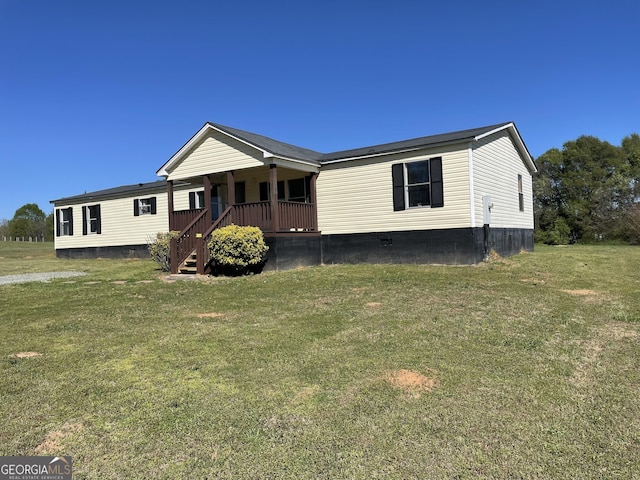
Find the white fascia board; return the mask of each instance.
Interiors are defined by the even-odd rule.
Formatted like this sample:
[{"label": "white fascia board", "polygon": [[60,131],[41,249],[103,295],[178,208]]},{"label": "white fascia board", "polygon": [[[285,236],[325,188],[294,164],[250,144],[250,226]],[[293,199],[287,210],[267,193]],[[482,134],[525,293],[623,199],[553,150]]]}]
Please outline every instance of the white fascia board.
[{"label": "white fascia board", "polygon": [[160,176],[168,177],[169,174],[167,170],[170,166],[180,158],[187,151],[203,138],[208,130],[213,127],[208,123],[202,126],[198,132],[197,132],[156,172],[157,175]]},{"label": "white fascia board", "polygon": [[537,169],[531,156],[513,122],[512,122],[475,137],[476,141],[503,130],[507,130],[524,160],[524,161],[531,173],[537,172]]}]

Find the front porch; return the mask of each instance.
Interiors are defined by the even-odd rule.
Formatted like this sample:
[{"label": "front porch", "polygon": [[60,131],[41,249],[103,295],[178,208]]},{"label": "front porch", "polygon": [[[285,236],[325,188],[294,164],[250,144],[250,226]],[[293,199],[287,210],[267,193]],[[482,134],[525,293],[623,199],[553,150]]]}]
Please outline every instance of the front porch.
[{"label": "front porch", "polygon": [[174,205],[174,180],[168,180],[169,230],[181,232],[171,243],[171,273],[178,273],[180,265],[195,252],[197,274],[204,274],[210,270],[210,260],[207,245],[214,230],[232,224],[243,226],[255,226],[260,228],[268,239],[276,237],[320,237],[317,225],[316,188],[317,173],[282,169],[286,182],[278,179],[278,167],[273,163],[267,172],[262,169],[250,169],[238,172],[231,171],[191,178],[189,183],[202,184],[203,190],[191,195],[189,209],[175,210]]}]

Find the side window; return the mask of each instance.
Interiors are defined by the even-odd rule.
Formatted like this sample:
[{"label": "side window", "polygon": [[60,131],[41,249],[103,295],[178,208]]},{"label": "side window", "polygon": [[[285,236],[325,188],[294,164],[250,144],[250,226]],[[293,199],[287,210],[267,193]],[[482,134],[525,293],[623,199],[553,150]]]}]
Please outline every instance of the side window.
[{"label": "side window", "polygon": [[437,157],[431,159],[392,165],[392,178],[394,211],[404,210],[408,208],[429,206],[435,208],[444,206],[442,170],[442,157]]},{"label": "side window", "polygon": [[289,195],[288,200],[294,202],[299,202],[304,203],[306,200],[306,194],[305,181],[304,177],[299,179],[288,180]]},{"label": "side window", "polygon": [[73,236],[73,212],[72,207],[61,209],[56,209],[56,236]]},{"label": "side window", "polygon": [[[260,201],[270,201],[270,182],[262,182],[259,184],[260,194]],[[278,181],[277,190],[278,188],[278,200],[284,200],[285,196],[284,181]]]},{"label": "side window", "polygon": [[524,212],[524,204],[523,183],[523,179],[522,175],[518,174],[518,187],[519,207],[520,212]]},{"label": "side window", "polygon": [[101,234],[101,221],[100,206],[98,203],[97,205],[84,206],[82,207],[83,225],[83,235],[92,234]]},{"label": "side window", "polygon": [[246,202],[246,185],[244,181],[240,182],[235,182],[235,204],[242,204]]},{"label": "side window", "polygon": [[157,213],[157,202],[156,197],[151,197],[147,198],[139,199],[134,199],[133,204],[133,210],[134,216],[147,215],[147,214],[154,215]]},{"label": "side window", "polygon": [[196,192],[189,192],[189,209],[193,210],[194,209],[204,209],[204,191],[198,191]]}]

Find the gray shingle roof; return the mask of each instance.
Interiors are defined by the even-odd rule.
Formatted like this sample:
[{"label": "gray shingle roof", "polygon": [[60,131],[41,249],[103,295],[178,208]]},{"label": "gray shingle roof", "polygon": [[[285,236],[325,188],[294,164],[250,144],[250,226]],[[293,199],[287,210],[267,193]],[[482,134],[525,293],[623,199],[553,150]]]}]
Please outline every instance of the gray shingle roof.
[{"label": "gray shingle roof", "polygon": [[321,163],[339,160],[349,158],[360,157],[413,149],[432,146],[446,143],[467,141],[501,127],[508,125],[513,122],[505,122],[505,123],[441,134],[427,136],[406,140],[359,148],[346,150],[325,154],[321,158]]},{"label": "gray shingle roof", "polygon": [[207,122],[212,126],[229,134],[275,155],[287,158],[312,162],[318,164],[322,154],[318,152],[286,143],[264,136],[215,123]]},{"label": "gray shingle roof", "polygon": [[58,199],[49,201],[50,203],[67,202],[72,202],[80,200],[90,200],[113,196],[117,196],[125,194],[130,194],[139,193],[142,195],[152,192],[166,190],[167,186],[167,182],[163,180],[157,181],[123,186],[106,189]]},{"label": "gray shingle roof", "polygon": [[277,156],[307,161],[320,164],[342,159],[374,155],[424,147],[453,142],[470,140],[475,137],[512,123],[508,122],[482,127],[434,135],[364,147],[323,154],[315,151],[299,147],[260,135],[210,122],[210,125],[229,134]]}]

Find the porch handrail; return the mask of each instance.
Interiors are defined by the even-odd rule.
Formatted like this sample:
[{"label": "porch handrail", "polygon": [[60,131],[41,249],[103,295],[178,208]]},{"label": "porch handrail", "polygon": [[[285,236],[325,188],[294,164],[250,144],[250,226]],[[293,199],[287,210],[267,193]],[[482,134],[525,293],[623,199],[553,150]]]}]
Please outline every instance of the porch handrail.
[{"label": "porch handrail", "polygon": [[196,234],[204,232],[208,224],[207,219],[210,214],[208,209],[205,208],[182,230],[177,238],[171,240],[171,251],[170,255],[171,269],[172,274],[177,273],[179,265],[186,260],[196,247]]}]

